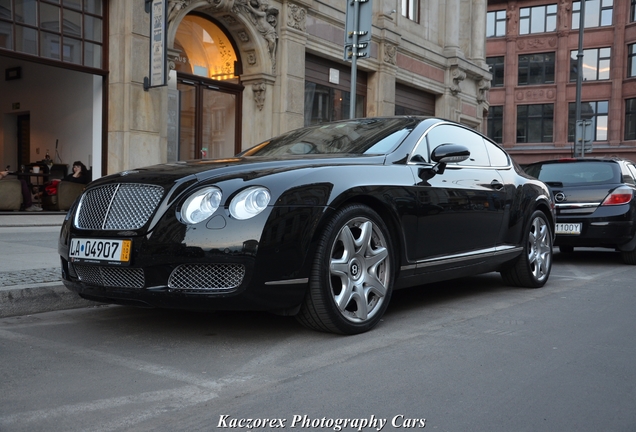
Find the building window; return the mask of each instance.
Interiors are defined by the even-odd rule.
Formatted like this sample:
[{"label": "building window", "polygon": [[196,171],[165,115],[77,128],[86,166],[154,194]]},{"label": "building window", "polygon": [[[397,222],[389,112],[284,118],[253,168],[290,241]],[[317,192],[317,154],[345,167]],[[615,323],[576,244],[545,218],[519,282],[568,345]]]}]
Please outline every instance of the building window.
[{"label": "building window", "polygon": [[518,63],[518,85],[530,85],[554,83],[555,81],[555,53],[542,53],[526,55],[520,55]]},{"label": "building window", "polygon": [[630,15],[630,22],[635,22],[636,20],[636,0],[631,0]]},{"label": "building window", "polygon": [[625,133],[624,140],[636,140],[636,99],[627,99],[625,102]]},{"label": "building window", "polygon": [[[346,119],[350,119],[350,113],[351,93],[340,89],[305,81],[305,126]],[[365,97],[357,94],[355,116],[358,117],[364,117]]]},{"label": "building window", "polygon": [[[592,125],[594,132],[594,141],[607,141],[608,137],[608,109],[609,105],[608,101],[597,101],[593,102],[581,102],[581,119],[586,120],[592,120]],[[576,115],[576,103],[569,103],[568,130],[568,142],[574,142],[575,135]]]},{"label": "building window", "polygon": [[487,13],[487,30],[486,37],[504,37],[506,33],[506,10],[500,10],[498,11],[492,11]]},{"label": "building window", "polygon": [[419,22],[419,0],[401,0],[401,14],[405,17],[416,22]]},{"label": "building window", "polygon": [[[586,0],[585,7],[584,28],[588,28],[606,26],[612,26],[613,4],[613,0]],[[580,9],[581,3],[580,2],[573,2],[572,9],[572,29],[578,29],[580,21]]]},{"label": "building window", "polygon": [[520,28],[518,33],[522,35],[557,31],[556,30],[557,20],[557,4],[548,4],[550,5],[545,5],[526,8],[520,8],[519,12],[520,16],[519,20]]},{"label": "building window", "polygon": [[553,128],[554,104],[537,104],[535,105],[517,105],[517,143],[528,143],[553,142]]},{"label": "building window", "polygon": [[0,0],[0,48],[21,53],[83,66],[102,69],[104,65],[103,59],[105,38],[104,7],[103,0],[67,1],[60,5],[61,1],[29,0]]},{"label": "building window", "polygon": [[[610,77],[610,68],[611,48],[607,47],[608,48],[588,49],[584,50],[582,71],[584,81],[608,80]],[[578,50],[571,51],[570,68],[570,81],[576,81],[578,73],[577,74],[578,58],[577,60]]]},{"label": "building window", "polygon": [[504,106],[491,106],[488,111],[487,126],[487,136],[497,143],[503,143],[503,120]]},{"label": "building window", "polygon": [[630,44],[628,47],[628,60],[627,64],[628,66],[627,77],[636,77],[636,44]]},{"label": "building window", "polygon": [[491,83],[491,87],[503,87],[504,83],[504,63],[505,59],[502,55],[501,57],[490,57],[486,59],[488,65],[493,76]]}]

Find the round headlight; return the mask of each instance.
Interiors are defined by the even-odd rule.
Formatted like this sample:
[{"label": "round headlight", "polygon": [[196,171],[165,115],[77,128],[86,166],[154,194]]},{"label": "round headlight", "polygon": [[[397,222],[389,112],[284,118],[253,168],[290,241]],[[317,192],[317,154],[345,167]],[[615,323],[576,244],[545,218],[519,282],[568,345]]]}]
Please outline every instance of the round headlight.
[{"label": "round headlight", "polygon": [[189,224],[196,224],[210,217],[218,208],[221,202],[222,196],[220,189],[213,187],[206,187],[195,192],[186,200],[181,209],[181,216],[184,221]]},{"label": "round headlight", "polygon": [[229,207],[230,215],[236,219],[243,220],[251,218],[259,214],[266,208],[270,201],[271,197],[269,190],[264,187],[258,186],[250,187],[242,191],[234,197]]}]

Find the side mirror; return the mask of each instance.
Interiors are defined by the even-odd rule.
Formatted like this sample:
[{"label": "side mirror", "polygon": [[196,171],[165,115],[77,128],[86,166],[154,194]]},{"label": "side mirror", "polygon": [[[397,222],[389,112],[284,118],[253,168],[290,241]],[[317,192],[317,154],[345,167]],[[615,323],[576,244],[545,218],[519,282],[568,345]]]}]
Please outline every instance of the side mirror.
[{"label": "side mirror", "polygon": [[461,162],[469,158],[470,152],[466,147],[455,144],[446,143],[441,145],[434,149],[431,155],[431,160],[436,163],[431,169],[424,169],[419,172],[419,176],[424,182],[436,175],[444,173],[447,163],[456,162]]},{"label": "side mirror", "polygon": [[453,162],[460,162],[464,161],[469,158],[470,152],[467,148],[461,145],[446,143],[448,144],[443,144],[434,149],[431,155],[431,160],[439,164],[445,164]]}]

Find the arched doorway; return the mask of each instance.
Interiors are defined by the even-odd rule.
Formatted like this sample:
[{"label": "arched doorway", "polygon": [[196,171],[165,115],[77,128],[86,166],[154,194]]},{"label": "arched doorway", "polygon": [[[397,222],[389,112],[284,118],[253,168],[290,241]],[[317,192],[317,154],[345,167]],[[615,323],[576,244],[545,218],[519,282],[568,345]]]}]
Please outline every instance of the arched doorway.
[{"label": "arched doorway", "polygon": [[180,23],[175,36],[174,48],[182,53],[174,61],[177,74],[177,88],[179,92],[180,108],[179,145],[178,156],[179,160],[231,157],[240,151],[242,99],[243,86],[239,83],[240,63],[237,52],[231,39],[220,26],[207,17],[194,13],[185,16]]}]

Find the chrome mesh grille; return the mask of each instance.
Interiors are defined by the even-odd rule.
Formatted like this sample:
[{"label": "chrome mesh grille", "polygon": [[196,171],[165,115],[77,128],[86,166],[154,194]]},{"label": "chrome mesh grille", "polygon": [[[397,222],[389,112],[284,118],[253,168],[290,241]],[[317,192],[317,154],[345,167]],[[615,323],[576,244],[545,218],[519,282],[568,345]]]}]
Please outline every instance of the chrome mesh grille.
[{"label": "chrome mesh grille", "polygon": [[178,267],[173,271],[169,278],[168,285],[171,289],[201,291],[209,290],[218,291],[226,291],[236,289],[243,281],[245,274],[245,267],[241,264],[186,264]]},{"label": "chrome mesh grille", "polygon": [[147,223],[162,199],[164,192],[164,188],[154,185],[121,183],[102,186],[88,190],[81,198],[78,212],[75,221],[77,227],[82,229],[103,230],[133,230],[141,228]]},{"label": "chrome mesh grille", "polygon": [[69,271],[72,267],[81,281],[93,285],[108,287],[127,288],[143,288],[145,281],[145,277],[143,269],[137,268],[109,267],[75,264],[69,264]]}]

